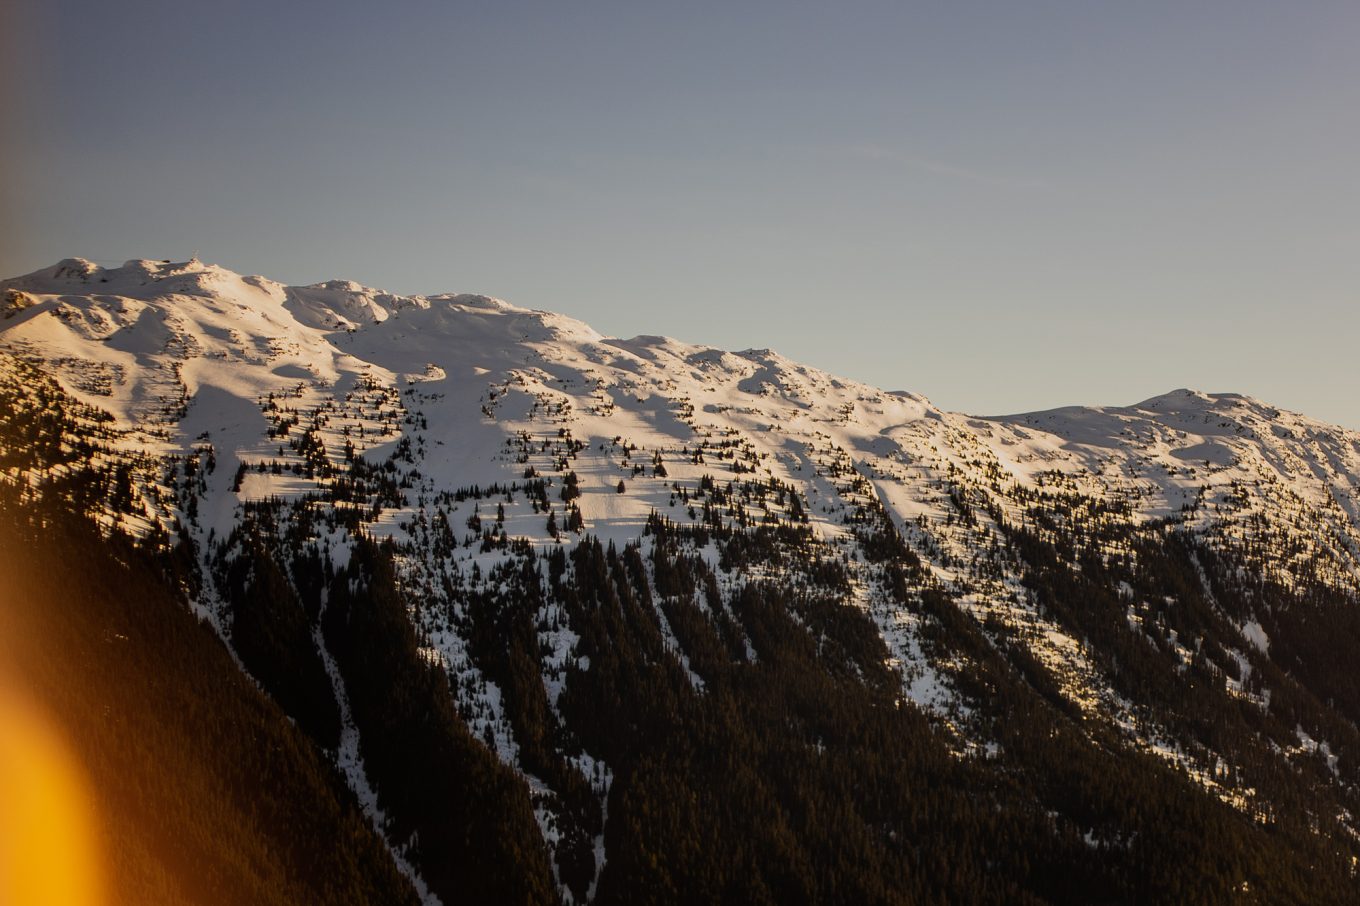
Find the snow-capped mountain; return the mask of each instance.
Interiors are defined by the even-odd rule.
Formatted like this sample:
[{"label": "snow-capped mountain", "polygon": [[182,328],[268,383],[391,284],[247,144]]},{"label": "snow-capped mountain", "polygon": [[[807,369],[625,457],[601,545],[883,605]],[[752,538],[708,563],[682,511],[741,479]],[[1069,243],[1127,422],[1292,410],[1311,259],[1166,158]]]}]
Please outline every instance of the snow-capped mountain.
[{"label": "snow-capped mountain", "polygon": [[[648,822],[685,823],[686,804],[653,790],[645,737],[713,730],[712,753],[752,728],[750,714],[719,733],[709,711],[761,700],[748,679],[778,669],[794,636],[812,641],[797,657],[906,716],[972,784],[1019,784],[1024,794],[989,793],[1051,840],[1047,869],[1022,869],[998,856],[1008,888],[962,879],[921,881],[920,830],[891,809],[892,794],[818,793],[853,803],[857,870],[908,902],[915,894],[1172,899],[1171,889],[1128,879],[1155,861],[1152,829],[1091,791],[1086,799],[1041,780],[1045,766],[1067,765],[1070,785],[1106,772],[1151,788],[1182,783],[1214,826],[1353,878],[1360,774],[1360,690],[1349,676],[1351,644],[1360,642],[1360,435],[1241,396],[1179,390],[1132,405],[983,418],[940,410],[918,394],[883,391],[792,362],[769,350],[724,351],[661,337],[610,338],[571,318],[471,295],[399,296],[341,281],[296,288],[198,262],[133,261],[113,270],[71,259],[1,284],[0,348],[8,430],[0,464],[25,501],[58,494],[82,503],[98,522],[189,558],[189,602],[336,764],[400,867],[427,900],[453,900],[468,882],[437,815],[424,814],[403,783],[429,783],[438,763],[399,758],[377,737],[406,731],[381,720],[356,614],[383,589],[400,598],[417,660],[446,677],[451,718],[529,803],[544,853],[545,891],[565,902],[636,899],[640,885],[659,884],[657,900],[724,894],[825,899],[837,889],[818,847],[770,874],[771,854],[724,855],[721,872]],[[814,759],[786,776],[767,764],[755,776],[794,787],[836,748],[868,745],[805,701],[779,730]],[[1227,889],[1288,895],[1294,875],[1234,861],[1217,869]],[[789,792],[752,793],[755,810],[768,800],[797,841],[810,800]],[[35,440],[44,414],[60,422],[60,441]],[[735,818],[713,818],[715,833],[743,825]]]}]

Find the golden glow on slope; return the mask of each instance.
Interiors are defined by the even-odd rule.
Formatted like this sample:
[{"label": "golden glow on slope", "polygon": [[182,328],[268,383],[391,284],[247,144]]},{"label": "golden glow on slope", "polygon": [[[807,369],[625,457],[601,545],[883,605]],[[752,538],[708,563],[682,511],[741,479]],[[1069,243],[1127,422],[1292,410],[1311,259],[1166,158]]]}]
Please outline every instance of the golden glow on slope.
[{"label": "golden glow on slope", "polygon": [[7,906],[94,906],[103,903],[102,874],[94,799],[82,769],[52,719],[0,679],[0,904]]}]

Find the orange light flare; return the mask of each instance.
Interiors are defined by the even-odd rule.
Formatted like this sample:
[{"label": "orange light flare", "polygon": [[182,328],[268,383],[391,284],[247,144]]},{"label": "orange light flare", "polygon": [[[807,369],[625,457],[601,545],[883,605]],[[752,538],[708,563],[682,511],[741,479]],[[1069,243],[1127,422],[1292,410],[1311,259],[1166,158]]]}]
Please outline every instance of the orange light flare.
[{"label": "orange light flare", "polygon": [[86,774],[57,723],[43,708],[0,675],[0,904],[12,906],[101,906],[105,903],[102,858],[94,795]]}]

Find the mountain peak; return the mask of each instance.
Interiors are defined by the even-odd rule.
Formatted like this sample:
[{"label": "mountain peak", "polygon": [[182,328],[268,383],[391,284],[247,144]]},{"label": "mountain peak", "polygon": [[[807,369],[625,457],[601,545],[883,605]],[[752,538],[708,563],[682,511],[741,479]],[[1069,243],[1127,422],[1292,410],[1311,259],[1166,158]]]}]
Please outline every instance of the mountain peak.
[{"label": "mountain peak", "polygon": [[1174,411],[1194,409],[1220,409],[1231,408],[1240,404],[1257,402],[1250,398],[1238,393],[1209,393],[1195,389],[1181,388],[1149,398],[1135,404],[1131,408],[1145,410],[1167,410]]},{"label": "mountain peak", "polygon": [[76,257],[64,259],[51,266],[20,276],[0,281],[0,287],[39,294],[76,294],[87,293],[140,297],[147,294],[146,286],[154,286],[152,293],[181,293],[200,294],[211,291],[212,285],[242,281],[240,275],[220,266],[206,263],[196,258],[174,263],[168,259],[129,259],[119,267],[105,268],[90,260]]}]

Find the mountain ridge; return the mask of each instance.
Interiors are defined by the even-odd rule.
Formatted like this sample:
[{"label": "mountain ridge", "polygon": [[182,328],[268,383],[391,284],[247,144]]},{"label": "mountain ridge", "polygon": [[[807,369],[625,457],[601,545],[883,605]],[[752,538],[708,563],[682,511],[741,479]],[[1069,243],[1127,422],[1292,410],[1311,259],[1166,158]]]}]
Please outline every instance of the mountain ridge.
[{"label": "mountain ridge", "polygon": [[[327,332],[359,329],[412,309],[428,309],[434,302],[481,307],[540,317],[545,324],[551,322],[579,330],[586,336],[627,347],[676,345],[694,351],[778,361],[798,365],[767,346],[728,351],[694,344],[662,335],[643,334],[628,338],[602,335],[578,319],[543,309],[522,308],[504,300],[480,294],[442,292],[425,294],[401,295],[346,279],[332,279],[309,284],[288,285],[257,275],[242,275],[222,266],[191,259],[182,263],[163,259],[130,259],[117,268],[106,268],[87,259],[69,258],[21,276],[0,279],[0,291],[13,290],[38,295],[61,295],[60,290],[91,286],[91,282],[108,283],[107,294],[127,295],[146,285],[151,296],[166,295],[162,285],[168,280],[188,278],[182,285],[169,284],[176,292],[191,287],[207,297],[221,292],[215,281],[242,283],[259,288],[276,287],[286,294],[285,307],[305,325]],[[1073,410],[1113,411],[1158,408],[1161,404],[1196,399],[1209,403],[1239,401],[1272,411],[1276,408],[1259,399],[1235,392],[1208,392],[1190,388],[1178,388],[1128,405],[1060,406],[1046,409],[987,415],[958,412],[954,414],[995,421],[1014,420]],[[925,399],[913,391],[872,388],[882,393]],[[370,315],[360,323],[346,316],[357,307]],[[329,323],[310,323],[305,316],[329,315]],[[871,386],[813,369],[840,382]]]}]

